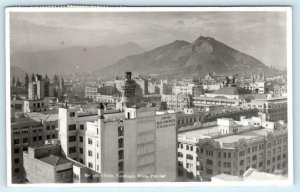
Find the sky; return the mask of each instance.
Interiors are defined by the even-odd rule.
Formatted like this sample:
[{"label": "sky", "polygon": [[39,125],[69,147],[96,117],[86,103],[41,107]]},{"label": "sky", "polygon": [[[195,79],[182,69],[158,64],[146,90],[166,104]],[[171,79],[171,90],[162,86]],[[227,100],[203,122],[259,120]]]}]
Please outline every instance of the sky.
[{"label": "sky", "polygon": [[22,52],[32,52],[66,48],[75,46],[79,46],[88,48],[103,45],[112,46],[116,46],[124,44],[128,42],[133,42],[148,50],[170,43],[176,40],[183,40],[192,42],[202,35],[212,37],[219,41],[224,43],[233,48],[250,55],[260,60],[265,64],[269,66],[273,66],[280,69],[285,69],[287,64],[286,59],[286,13],[277,11],[259,12],[201,12],[196,12],[101,12],[10,12],[10,39],[11,53]]}]

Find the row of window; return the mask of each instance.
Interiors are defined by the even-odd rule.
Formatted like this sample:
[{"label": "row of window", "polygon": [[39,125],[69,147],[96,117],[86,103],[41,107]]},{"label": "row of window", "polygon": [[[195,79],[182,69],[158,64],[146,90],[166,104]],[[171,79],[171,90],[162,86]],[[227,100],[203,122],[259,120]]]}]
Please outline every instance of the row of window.
[{"label": "row of window", "polygon": [[[37,136],[39,137],[36,136],[32,137],[32,138],[34,142],[43,140],[43,137],[41,136]],[[45,136],[47,137],[47,140],[51,139],[55,139],[56,137],[56,135],[54,134],[50,135]],[[27,143],[29,142],[29,138],[23,138],[22,141],[22,143]],[[20,144],[20,139],[14,139],[14,144]]]}]

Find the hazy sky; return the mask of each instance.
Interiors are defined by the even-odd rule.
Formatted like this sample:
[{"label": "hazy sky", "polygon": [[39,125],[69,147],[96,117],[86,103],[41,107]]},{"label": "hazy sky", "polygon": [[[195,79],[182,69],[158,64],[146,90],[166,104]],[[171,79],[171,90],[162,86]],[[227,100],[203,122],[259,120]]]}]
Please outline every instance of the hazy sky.
[{"label": "hazy sky", "polygon": [[185,40],[191,42],[198,38],[200,35],[213,37],[218,40],[238,50],[251,55],[260,60],[267,65],[271,65],[282,68],[286,67],[286,14],[283,12],[185,12],[137,13],[86,13],[88,12],[59,13],[34,12],[30,13],[14,12],[10,14],[10,28],[11,52],[34,51],[63,48],[74,46],[92,47],[102,45],[114,46],[130,42],[135,42],[145,49],[149,49],[172,42],[176,40]]}]

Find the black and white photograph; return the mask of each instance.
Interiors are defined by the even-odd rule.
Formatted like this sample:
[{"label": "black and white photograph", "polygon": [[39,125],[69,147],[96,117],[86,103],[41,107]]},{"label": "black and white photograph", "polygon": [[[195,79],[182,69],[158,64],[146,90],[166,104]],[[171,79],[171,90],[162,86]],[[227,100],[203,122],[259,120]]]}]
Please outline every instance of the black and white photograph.
[{"label": "black and white photograph", "polygon": [[291,7],[83,7],[6,7],[6,103],[7,177],[8,185],[13,187],[44,186],[108,187],[121,186],[213,186],[227,185],[240,186],[290,186],[293,182],[292,56]]}]

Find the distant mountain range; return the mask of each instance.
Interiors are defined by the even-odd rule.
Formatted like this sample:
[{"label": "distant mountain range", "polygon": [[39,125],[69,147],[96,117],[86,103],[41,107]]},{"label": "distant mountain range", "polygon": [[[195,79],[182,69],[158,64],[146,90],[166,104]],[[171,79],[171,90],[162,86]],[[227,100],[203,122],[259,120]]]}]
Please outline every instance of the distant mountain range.
[{"label": "distant mountain range", "polygon": [[159,74],[163,76],[167,76],[173,78],[184,76],[197,75],[205,74],[209,72],[227,73],[240,72],[253,72],[258,73],[262,72],[269,73],[271,69],[255,58],[232,48],[210,37],[205,37],[201,36],[193,42],[180,41],[178,40],[171,43],[137,55],[129,56],[120,60],[115,64],[104,68],[94,73],[102,76],[105,78],[121,75],[126,71],[133,71],[131,72],[144,75],[153,74]]},{"label": "distant mountain range", "polygon": [[[136,74],[146,75],[153,74],[157,74],[162,77],[177,78],[189,76],[206,74],[210,72],[225,73],[251,73],[249,72],[260,73],[264,72],[267,74],[273,73],[274,71],[255,58],[232,48],[210,37],[201,36],[193,42],[191,42],[177,40],[169,44],[158,47],[149,51],[145,51],[138,45],[134,43],[127,43],[123,45],[111,48],[107,46],[100,46],[93,48],[72,47],[67,49],[58,50],[44,51],[33,53],[16,53],[11,55],[11,65],[18,67],[29,73],[52,74],[70,74],[77,73],[88,74],[92,76],[107,79],[122,75],[126,71],[130,71]],[[11,69],[17,73],[18,69]]]},{"label": "distant mountain range", "polygon": [[24,82],[25,81],[26,71],[25,71],[21,68],[17,66],[11,66],[11,74],[10,79],[12,80],[14,77],[16,81],[17,79],[18,77],[20,81],[20,82]]},{"label": "distant mountain range", "polygon": [[76,47],[72,47],[64,49],[56,50],[52,50],[36,52],[29,52],[15,53],[11,55],[11,65],[16,66],[21,68],[25,71],[29,73],[50,74],[71,74],[75,72],[87,72],[91,73],[94,71],[113,64],[115,63],[120,59],[130,55],[137,54],[144,52],[144,49],[134,43],[130,42],[116,47],[100,46],[92,48]]}]

